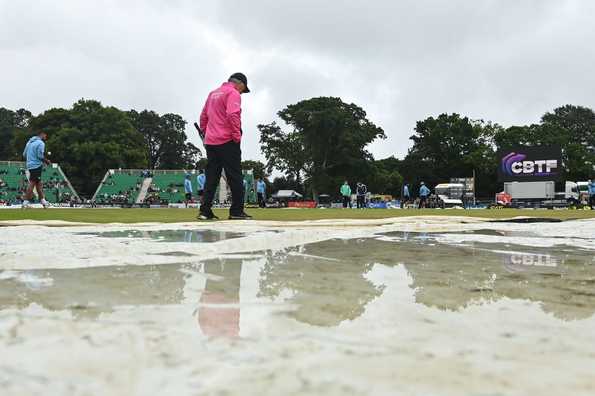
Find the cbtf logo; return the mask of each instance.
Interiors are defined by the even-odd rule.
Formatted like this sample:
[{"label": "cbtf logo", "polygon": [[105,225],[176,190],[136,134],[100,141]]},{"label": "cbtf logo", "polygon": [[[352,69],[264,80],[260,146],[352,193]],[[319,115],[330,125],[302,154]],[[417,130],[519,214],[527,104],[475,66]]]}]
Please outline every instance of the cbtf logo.
[{"label": "cbtf logo", "polygon": [[516,254],[514,253],[510,255],[510,262],[515,265],[536,266],[557,267],[558,263],[558,259],[548,254]]},{"label": "cbtf logo", "polygon": [[520,176],[524,175],[531,176],[542,176],[551,175],[554,170],[558,169],[558,160],[555,159],[551,160],[525,160],[527,156],[521,153],[511,152],[503,157],[501,164],[502,172],[510,176]]}]

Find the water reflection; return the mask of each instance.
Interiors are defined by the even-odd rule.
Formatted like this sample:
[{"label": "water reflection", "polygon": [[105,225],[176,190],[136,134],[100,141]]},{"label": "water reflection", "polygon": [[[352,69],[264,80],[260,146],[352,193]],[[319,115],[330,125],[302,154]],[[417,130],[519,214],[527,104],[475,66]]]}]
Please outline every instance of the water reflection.
[{"label": "water reflection", "polygon": [[178,306],[189,312],[196,311],[196,320],[203,334],[210,336],[238,337],[241,333],[242,312],[248,306],[241,296],[248,295],[254,304],[279,303],[288,307],[283,314],[301,323],[316,326],[336,326],[345,321],[357,320],[366,310],[369,303],[382,296],[388,282],[369,280],[376,263],[388,266],[403,265],[412,279],[411,290],[417,303],[444,310],[455,311],[477,301],[494,301],[504,297],[541,303],[542,309],[562,319],[577,319],[591,317],[595,311],[595,266],[590,252],[577,249],[540,248],[471,242],[463,245],[439,244],[433,234],[402,233],[383,235],[378,239],[332,240],[280,251],[256,253],[251,258],[231,257],[188,264],[104,267],[80,269],[15,272],[9,271],[0,272],[0,310],[9,307],[26,307],[33,302],[51,310],[70,310],[75,317],[97,318],[101,313],[110,313],[123,306]]},{"label": "water reflection", "polygon": [[165,242],[205,243],[217,242],[223,240],[239,238],[244,236],[244,234],[236,232],[217,231],[211,230],[199,229],[197,230],[127,230],[85,233],[79,233],[79,235],[89,235],[110,238],[141,238],[152,239]]},{"label": "water reflection", "polygon": [[[364,241],[349,241],[339,242],[335,241],[330,243],[318,244],[267,254],[266,263],[261,272],[259,296],[274,299],[286,295],[286,302],[293,304],[296,308],[288,314],[300,322],[320,326],[336,326],[342,321],[355,319],[364,312],[366,304],[382,293],[382,287],[375,285],[365,277],[375,263],[365,255]],[[351,254],[344,255],[345,248],[350,245],[360,248],[346,250]]]},{"label": "water reflection", "polygon": [[198,312],[198,322],[203,334],[208,336],[239,337],[240,327],[240,294],[239,296],[241,282],[242,264],[242,260],[231,260],[227,263],[226,260],[216,260],[205,263],[203,269],[205,273],[211,275],[207,278],[204,290],[201,294]]},{"label": "water reflection", "polygon": [[117,266],[71,269],[57,269],[26,271],[21,272],[11,271],[0,272],[0,309],[11,307],[22,308],[34,303],[51,310],[70,310],[75,317],[84,317],[93,318],[104,312],[112,312],[114,308],[120,306],[159,305],[176,304],[182,300],[185,277],[180,265],[150,265],[146,266]]}]

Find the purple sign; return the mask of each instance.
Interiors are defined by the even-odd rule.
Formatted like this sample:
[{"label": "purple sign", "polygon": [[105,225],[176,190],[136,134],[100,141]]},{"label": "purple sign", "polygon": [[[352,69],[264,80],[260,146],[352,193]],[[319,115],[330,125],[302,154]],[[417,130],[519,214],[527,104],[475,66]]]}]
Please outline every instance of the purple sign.
[{"label": "purple sign", "polygon": [[508,150],[502,150],[498,152],[498,157],[500,161],[498,172],[499,181],[505,182],[510,181],[542,181],[559,180],[563,172],[560,147],[546,147],[540,146],[538,147],[519,147]]}]

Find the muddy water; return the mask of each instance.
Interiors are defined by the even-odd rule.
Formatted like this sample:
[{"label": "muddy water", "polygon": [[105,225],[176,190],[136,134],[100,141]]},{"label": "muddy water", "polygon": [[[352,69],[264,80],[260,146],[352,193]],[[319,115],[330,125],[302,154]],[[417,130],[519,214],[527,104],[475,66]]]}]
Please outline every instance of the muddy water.
[{"label": "muddy water", "polygon": [[[284,248],[224,254],[218,257],[179,263],[14,271],[9,269],[0,272],[0,384],[7,394],[160,394],[327,394],[504,395],[549,394],[589,395],[595,393],[595,263],[592,250],[565,245],[563,240],[553,246],[509,243],[516,237],[539,238],[526,232],[486,229],[436,233],[378,231],[370,237],[332,239]],[[135,238],[135,232],[126,234],[90,236],[101,237]],[[146,234],[149,243],[162,243],[161,238]]]}]

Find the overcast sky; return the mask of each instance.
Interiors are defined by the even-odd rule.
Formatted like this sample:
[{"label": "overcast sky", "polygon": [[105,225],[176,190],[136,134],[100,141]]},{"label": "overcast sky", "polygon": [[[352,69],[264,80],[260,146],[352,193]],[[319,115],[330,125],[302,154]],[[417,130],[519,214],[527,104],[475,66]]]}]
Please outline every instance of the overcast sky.
[{"label": "overcast sky", "polygon": [[[181,114],[190,124],[197,119],[207,94],[236,70],[247,74],[252,93],[243,96],[244,158],[261,159],[256,124],[271,122],[285,105],[316,96],[336,96],[364,107],[370,119],[385,130],[388,138],[369,147],[377,159],[393,155],[401,158],[407,151],[415,121],[444,112],[455,112],[478,119],[492,120],[505,126],[536,122],[544,112],[567,103],[595,107],[595,1],[550,0],[459,0],[287,1],[272,0],[148,1],[50,1],[0,0],[0,107],[27,108],[36,114],[51,107],[69,107],[80,98],[96,99],[123,109],[148,109]],[[195,132],[189,127],[188,133],[197,144]]]}]

